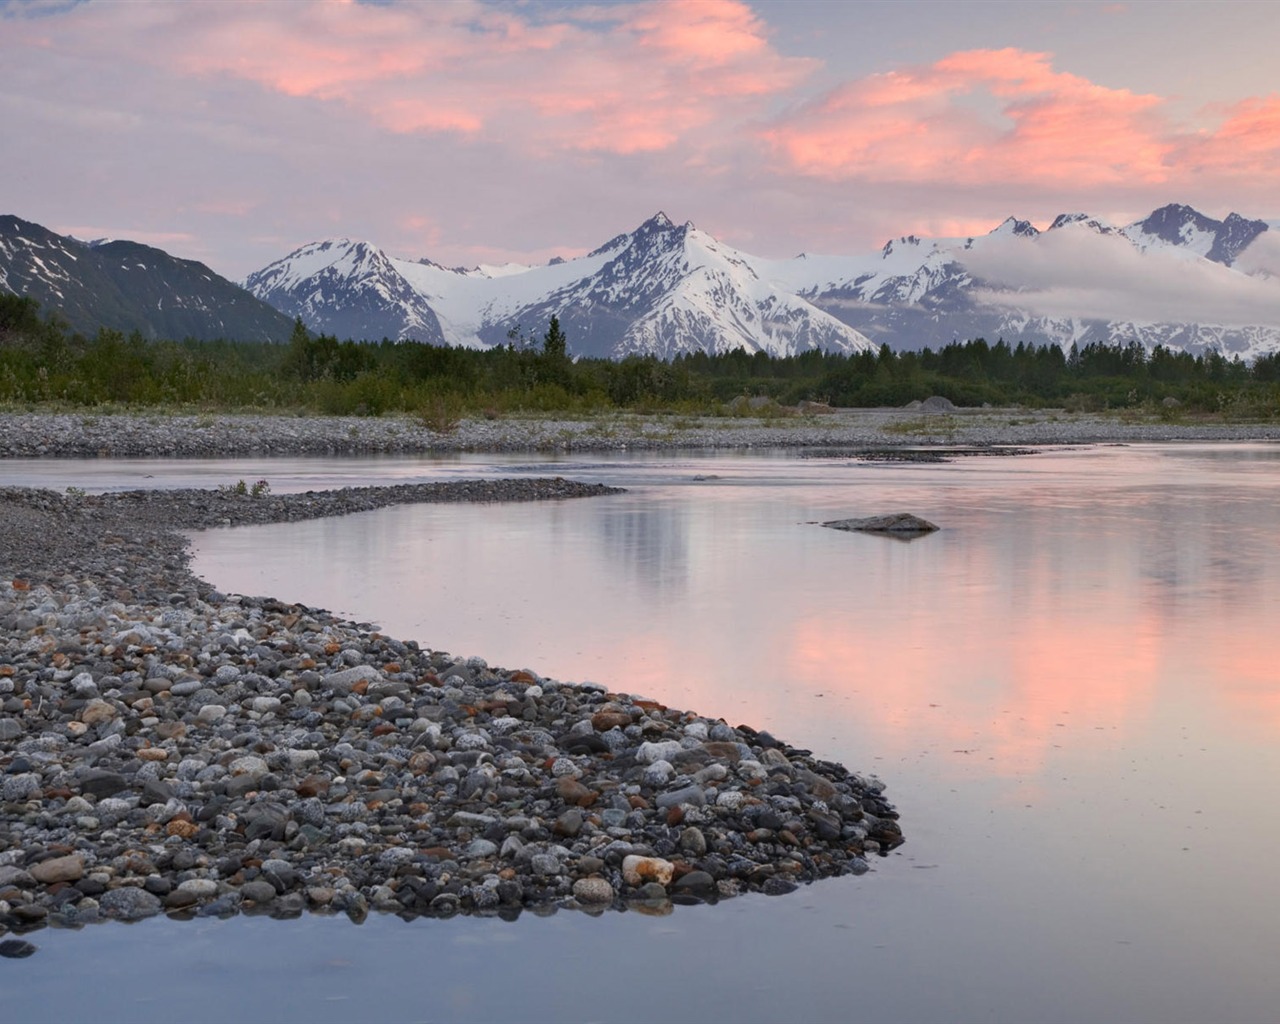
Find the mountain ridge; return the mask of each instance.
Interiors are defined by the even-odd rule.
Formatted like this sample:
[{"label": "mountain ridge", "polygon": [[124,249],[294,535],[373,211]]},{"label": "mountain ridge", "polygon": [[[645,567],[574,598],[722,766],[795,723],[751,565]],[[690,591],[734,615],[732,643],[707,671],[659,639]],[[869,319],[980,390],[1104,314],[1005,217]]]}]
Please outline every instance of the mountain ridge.
[{"label": "mountain ridge", "polygon": [[[1220,221],[1175,202],[1129,224],[1115,225],[1083,212],[1061,213],[1044,228],[1010,216],[984,235],[956,238],[900,236],[861,256],[811,254],[780,260],[753,256],[661,211],[582,256],[541,264],[448,268],[422,255],[413,260],[390,255],[371,242],[341,238],[309,243],[248,276],[243,290],[196,263],[121,239],[83,243],[13,217],[0,219],[0,288],[29,293],[83,330],[103,325],[159,336],[287,337],[296,316],[312,330],[358,340],[400,339],[476,347],[532,343],[552,316],[560,318],[572,355],[617,358],[735,350],[787,355],[813,350],[854,352],[882,344],[900,352],[981,337],[1036,344],[1136,344],[1254,357],[1280,350],[1280,225],[1231,213]],[[246,304],[270,312],[270,329],[254,324],[239,336],[217,312]]]},{"label": "mountain ridge", "polygon": [[36,299],[46,312],[55,312],[73,329],[90,335],[103,327],[129,333],[137,331],[147,338],[196,339],[288,340],[293,320],[201,263],[177,258],[155,247],[124,240],[81,241],[12,215],[0,215],[0,289]]}]

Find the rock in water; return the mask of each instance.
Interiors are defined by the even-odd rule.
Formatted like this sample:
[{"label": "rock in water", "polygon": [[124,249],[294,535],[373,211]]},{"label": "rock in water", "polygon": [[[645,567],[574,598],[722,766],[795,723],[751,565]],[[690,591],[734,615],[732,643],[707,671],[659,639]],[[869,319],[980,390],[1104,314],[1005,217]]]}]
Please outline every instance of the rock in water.
[{"label": "rock in water", "polygon": [[910,513],[896,513],[864,518],[857,518],[824,522],[822,526],[841,530],[889,534],[897,536],[917,536],[937,531],[939,526]]},{"label": "rock in water", "polygon": [[15,959],[20,959],[28,957],[35,953],[38,947],[31,943],[23,940],[10,939],[0,942],[0,957]]}]

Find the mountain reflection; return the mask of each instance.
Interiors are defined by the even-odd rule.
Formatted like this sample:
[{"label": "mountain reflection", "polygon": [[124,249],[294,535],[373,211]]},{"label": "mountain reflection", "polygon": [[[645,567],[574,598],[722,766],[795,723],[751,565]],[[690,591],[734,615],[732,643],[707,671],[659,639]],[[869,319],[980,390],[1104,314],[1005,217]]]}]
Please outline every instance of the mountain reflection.
[{"label": "mountain reflection", "polygon": [[[1168,722],[1186,720],[1223,737],[1273,740],[1280,729],[1279,645],[1268,610],[1280,607],[1280,557],[1270,535],[1278,476],[1265,464],[1151,449],[1111,449],[1019,459],[973,459],[962,465],[892,467],[727,459],[717,481],[642,481],[623,496],[537,506],[411,507],[322,522],[199,535],[196,567],[225,589],[270,593],[340,609],[432,646],[572,680],[590,679],[717,717],[765,728],[824,755],[853,762],[931,758],[944,774],[1026,780],[1060,769],[1066,749],[1077,764],[1169,742]],[[914,545],[812,526],[823,519],[910,509],[944,527]]]}]

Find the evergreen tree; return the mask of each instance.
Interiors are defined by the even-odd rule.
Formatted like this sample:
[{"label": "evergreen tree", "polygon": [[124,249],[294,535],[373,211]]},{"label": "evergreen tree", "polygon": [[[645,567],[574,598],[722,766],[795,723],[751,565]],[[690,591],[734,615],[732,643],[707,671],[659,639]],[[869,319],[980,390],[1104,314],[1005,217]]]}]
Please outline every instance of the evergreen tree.
[{"label": "evergreen tree", "polygon": [[567,339],[560,326],[558,317],[552,315],[543,342],[543,352],[550,360],[562,360],[567,358]]}]

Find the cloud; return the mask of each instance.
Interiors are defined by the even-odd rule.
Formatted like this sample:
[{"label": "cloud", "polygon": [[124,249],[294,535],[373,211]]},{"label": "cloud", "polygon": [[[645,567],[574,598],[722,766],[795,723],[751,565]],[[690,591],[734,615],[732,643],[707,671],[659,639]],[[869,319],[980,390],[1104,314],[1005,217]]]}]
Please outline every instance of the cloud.
[{"label": "cloud", "polygon": [[58,45],[95,49],[111,38],[130,56],[184,77],[241,79],[283,96],[340,105],[395,132],[458,135],[501,134],[522,147],[627,153],[669,148],[693,133],[759,113],[758,100],[793,88],[818,65],[811,60],[780,55],[768,42],[764,24],[749,7],[734,0],[678,0],[592,8],[557,8],[543,16],[474,2],[372,5],[340,0],[325,3],[236,5],[231,16],[225,4],[127,5],[77,11],[60,25]]},{"label": "cloud", "polygon": [[1174,121],[1164,97],[1104,86],[1054,67],[1051,54],[1008,49],[959,51],[928,65],[906,68],[851,81],[775,120],[760,133],[773,150],[778,169],[836,182],[912,182],[943,187],[1012,188],[1075,193],[1158,186],[1173,194],[1209,180],[1252,184],[1259,175],[1270,175],[1280,152],[1280,96],[1247,99],[1224,111],[1200,113],[1218,123],[1214,129],[1195,131]]},{"label": "cloud", "polygon": [[1272,277],[1280,281],[1280,231],[1275,226],[1268,231],[1257,237],[1237,259],[1234,264],[1235,269],[1247,274]]},{"label": "cloud", "polygon": [[975,293],[978,300],[993,305],[1027,309],[1044,316],[1163,323],[1187,322],[1233,326],[1280,326],[1280,280],[1249,276],[1211,261],[1187,256],[1186,252],[1151,249],[1144,253],[1119,234],[1102,235],[1082,225],[1071,225],[1030,238],[1008,237],[984,239],[960,257],[966,268],[977,277],[998,286]]},{"label": "cloud", "polygon": [[905,233],[952,236],[979,233],[1011,212],[1042,219],[1074,207],[1128,219],[1170,201],[1189,202],[1221,217],[1225,201],[1248,215],[1276,216],[1275,166],[1280,159],[1280,96],[1239,98],[1179,124],[1163,96],[1100,84],[1031,49],[963,50],[875,75],[862,71],[871,49],[852,49],[839,67],[803,55],[783,8],[726,0],[620,3],[356,2],[105,4],[2,6],[0,109],[11,137],[23,139],[6,163],[6,193],[15,211],[54,226],[101,221],[193,235],[220,271],[242,274],[281,255],[263,239],[297,243],[341,233],[448,263],[525,259],[589,249],[661,208],[761,256],[860,250]]},{"label": "cloud", "polygon": [[1056,184],[1095,185],[1125,180],[1162,181],[1167,175],[1165,160],[1172,144],[1160,136],[1159,97],[1099,86],[1079,76],[1054,70],[1048,54],[1004,49],[957,52],[926,67],[902,69],[849,82],[775,123],[763,133],[784,165],[805,174],[837,180],[901,180],[981,183],[1037,181]]}]

